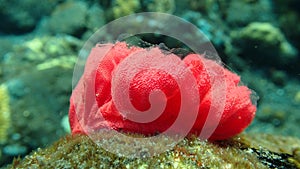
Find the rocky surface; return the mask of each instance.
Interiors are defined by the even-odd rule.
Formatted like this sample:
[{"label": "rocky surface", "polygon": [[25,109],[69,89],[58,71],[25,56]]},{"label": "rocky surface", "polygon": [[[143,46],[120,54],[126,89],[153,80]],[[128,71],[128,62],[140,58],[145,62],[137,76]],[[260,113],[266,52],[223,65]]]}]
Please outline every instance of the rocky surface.
[{"label": "rocky surface", "polygon": [[75,38],[70,36],[63,36],[57,37],[43,36],[45,37],[35,38],[26,42],[21,45],[15,45],[13,52],[6,53],[5,58],[2,63],[1,69],[3,73],[1,77],[2,86],[5,86],[9,95],[6,100],[1,99],[2,104],[7,103],[10,108],[10,112],[0,112],[3,113],[10,113],[10,118],[1,124],[1,126],[8,123],[10,127],[6,132],[7,137],[6,141],[0,144],[2,155],[0,163],[4,163],[11,160],[15,156],[27,154],[32,150],[56,140],[65,134],[61,121],[62,117],[68,113],[69,96],[72,88],[71,83],[73,68],[76,61],[76,56],[75,52],[80,45],[81,47],[81,42]]},{"label": "rocky surface", "polygon": [[[30,167],[41,168],[250,168],[276,168],[281,169],[286,168],[293,169],[300,168],[300,140],[295,138],[268,135],[264,134],[247,135],[243,134],[235,137],[231,139],[218,142],[212,142],[202,141],[197,138],[186,138],[170,150],[148,158],[147,154],[160,146],[165,147],[164,140],[169,140],[173,137],[165,136],[161,136],[162,141],[160,145],[151,149],[146,149],[140,152],[140,158],[129,158],[108,152],[104,149],[96,144],[87,136],[78,135],[74,136],[68,136],[62,139],[50,146],[44,149],[39,149],[27,156],[22,161],[19,157],[10,165],[6,168],[26,168]],[[117,140],[111,132],[103,131],[99,133],[101,138],[121,151],[128,151],[129,147],[126,149],[119,148],[129,143],[125,140]],[[145,145],[151,143],[140,140],[135,144]]]}]

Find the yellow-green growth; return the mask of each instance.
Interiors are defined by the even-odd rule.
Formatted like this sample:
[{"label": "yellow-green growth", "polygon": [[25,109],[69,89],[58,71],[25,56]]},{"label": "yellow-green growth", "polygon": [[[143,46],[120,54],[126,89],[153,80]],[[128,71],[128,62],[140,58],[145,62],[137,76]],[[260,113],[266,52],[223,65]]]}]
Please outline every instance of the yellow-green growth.
[{"label": "yellow-green growth", "polygon": [[3,143],[7,140],[7,132],[11,124],[10,117],[9,97],[8,91],[6,86],[4,85],[0,85],[0,144]]},{"label": "yellow-green growth", "polygon": [[131,1],[125,0],[116,0],[114,5],[115,5],[112,10],[113,12],[114,18],[118,18],[123,16],[131,14],[137,11],[140,7],[140,2],[137,0],[129,0]]},{"label": "yellow-green growth", "polygon": [[173,13],[175,10],[175,1],[173,0],[154,0],[147,6],[149,7],[147,7],[150,12],[158,12],[169,13]]}]

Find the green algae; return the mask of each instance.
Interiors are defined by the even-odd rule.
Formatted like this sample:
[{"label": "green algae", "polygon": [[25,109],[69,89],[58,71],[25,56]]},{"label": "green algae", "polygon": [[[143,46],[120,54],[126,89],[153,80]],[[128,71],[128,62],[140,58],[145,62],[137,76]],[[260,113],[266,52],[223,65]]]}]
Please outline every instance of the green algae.
[{"label": "green algae", "polygon": [[[7,86],[0,84],[0,144],[6,143],[8,134],[8,129],[10,128],[11,124],[10,113],[9,96]],[[1,150],[0,152],[0,158],[1,156]]]},{"label": "green algae", "polygon": [[112,7],[112,12],[115,19],[120,17],[132,14],[140,8],[140,2],[137,0],[125,1],[127,0],[117,0],[113,3],[115,3],[113,9]]}]

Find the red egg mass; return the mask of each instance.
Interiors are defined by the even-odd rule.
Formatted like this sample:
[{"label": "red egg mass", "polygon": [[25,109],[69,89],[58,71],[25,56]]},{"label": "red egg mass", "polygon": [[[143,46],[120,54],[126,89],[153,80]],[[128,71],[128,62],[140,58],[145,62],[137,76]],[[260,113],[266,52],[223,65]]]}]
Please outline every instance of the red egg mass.
[{"label": "red egg mass", "polygon": [[[212,60],[204,58],[204,56],[196,54],[189,54],[182,60],[176,55],[158,48],[159,47],[152,47],[145,49],[133,46],[129,47],[125,42],[118,42],[115,44],[108,44],[98,45],[92,49],[86,63],[84,73],[73,91],[70,102],[69,118],[72,134],[79,133],[86,134],[105,128],[148,135],[152,135],[172,130],[173,133],[180,133],[188,126],[188,134],[200,135],[203,130],[212,129],[208,139],[213,140],[220,140],[229,138],[242,132],[251,122],[255,115],[256,107],[252,102],[250,96],[252,91],[245,86],[240,85],[240,77],[226,69]],[[178,125],[170,128],[177,119],[180,113],[189,120],[184,120]],[[218,79],[223,85],[213,85]],[[196,115],[194,116],[189,112],[196,109]],[[183,104],[191,103],[186,108],[182,109]],[[214,105],[214,98],[219,98],[216,103],[219,103]],[[222,73],[211,74],[215,70]],[[197,106],[195,109],[192,108],[193,104]],[[196,92],[191,92],[194,88]]]}]

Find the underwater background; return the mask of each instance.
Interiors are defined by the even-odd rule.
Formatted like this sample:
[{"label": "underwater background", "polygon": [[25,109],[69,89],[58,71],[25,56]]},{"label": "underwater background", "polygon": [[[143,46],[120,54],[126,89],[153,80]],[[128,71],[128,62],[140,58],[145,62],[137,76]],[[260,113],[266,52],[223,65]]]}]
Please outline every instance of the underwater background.
[{"label": "underwater background", "polygon": [[[111,21],[123,16],[139,12],[163,12],[178,16],[196,25],[211,41],[214,45],[226,67],[240,75],[244,84],[256,92],[259,97],[256,116],[251,125],[247,128],[246,133],[270,133],[274,135],[292,136],[300,138],[300,58],[299,54],[300,44],[300,3],[295,0],[158,0],[64,0],[45,0],[41,1],[33,0],[0,0],[0,141],[0,167],[11,163],[14,157],[22,157],[36,149],[47,146],[70,132],[68,121],[69,98],[72,91],[72,75],[79,51],[87,39],[102,26]],[[164,43],[169,47],[183,47],[178,44],[170,41],[167,37],[146,36],[145,40],[154,44]]]}]

